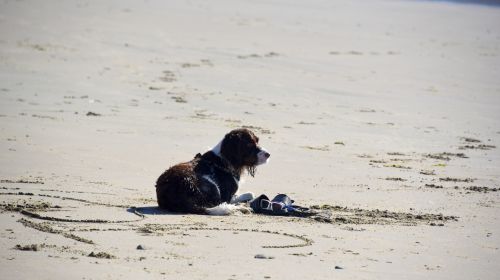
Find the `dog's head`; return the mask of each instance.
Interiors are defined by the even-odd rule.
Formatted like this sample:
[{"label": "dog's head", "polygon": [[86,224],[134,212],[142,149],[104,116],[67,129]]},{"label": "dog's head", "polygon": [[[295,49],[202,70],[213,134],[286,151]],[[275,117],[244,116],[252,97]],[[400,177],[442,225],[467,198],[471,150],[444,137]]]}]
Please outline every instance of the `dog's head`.
[{"label": "dog's head", "polygon": [[233,130],[226,135],[220,144],[220,155],[231,163],[233,167],[239,170],[247,169],[251,176],[255,175],[256,166],[266,163],[271,155],[268,152],[259,146],[259,138],[250,130],[242,128]]}]

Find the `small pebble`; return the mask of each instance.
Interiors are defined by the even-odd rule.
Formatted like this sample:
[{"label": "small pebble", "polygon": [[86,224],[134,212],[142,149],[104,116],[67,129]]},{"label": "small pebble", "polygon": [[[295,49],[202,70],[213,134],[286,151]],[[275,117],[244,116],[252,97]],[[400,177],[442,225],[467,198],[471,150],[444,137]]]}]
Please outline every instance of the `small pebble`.
[{"label": "small pebble", "polygon": [[143,245],[139,245],[135,248],[138,250],[145,250],[145,247]]},{"label": "small pebble", "polygon": [[345,269],[343,267],[339,266],[335,266],[335,269]]}]

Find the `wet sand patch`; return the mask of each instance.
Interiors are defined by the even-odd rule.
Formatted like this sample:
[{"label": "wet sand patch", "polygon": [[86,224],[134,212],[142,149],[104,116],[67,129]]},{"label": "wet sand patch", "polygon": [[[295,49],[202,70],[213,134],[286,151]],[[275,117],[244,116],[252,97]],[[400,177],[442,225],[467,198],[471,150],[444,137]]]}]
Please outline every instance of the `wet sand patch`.
[{"label": "wet sand patch", "polygon": [[92,252],[87,256],[90,257],[102,259],[113,259],[117,258],[117,257],[109,253],[105,252],[98,252],[96,253]]},{"label": "wet sand patch", "polygon": [[44,181],[40,180],[42,179],[35,178],[34,180],[32,179],[4,179],[0,180],[0,183],[4,183],[21,184],[44,184]]},{"label": "wet sand patch", "polygon": [[442,160],[448,161],[451,160],[451,157],[464,158],[469,158],[463,153],[457,153],[443,152],[441,153],[427,154],[423,156],[425,157],[433,159]]},{"label": "wet sand patch", "polygon": [[459,147],[459,149],[464,150],[490,150],[496,148],[496,146],[492,145],[483,144],[480,144],[476,145],[464,145]]},{"label": "wet sand patch", "polygon": [[394,181],[401,181],[403,182],[408,180],[398,177],[386,177],[385,180]]},{"label": "wet sand patch", "polygon": [[398,225],[410,225],[429,224],[433,222],[439,222],[458,221],[458,216],[446,216],[442,214],[434,214],[428,213],[416,214],[404,212],[396,212],[385,210],[373,209],[373,210],[357,208],[351,208],[340,206],[323,204],[325,205],[312,205],[310,209],[321,210],[321,214],[312,218],[317,221],[336,224],[370,224],[389,225],[393,224]]},{"label": "wet sand patch", "polygon": [[171,99],[172,99],[177,103],[188,103],[188,102],[184,97],[180,96],[172,96]]},{"label": "wet sand patch", "polygon": [[469,186],[464,188],[464,189],[470,191],[483,193],[494,192],[500,191],[500,188],[489,187],[483,186]]},{"label": "wet sand patch", "polygon": [[398,164],[385,164],[384,167],[388,167],[402,169],[408,169],[406,170],[412,169],[412,167],[400,165]]},{"label": "wet sand patch", "polygon": [[430,184],[425,184],[425,187],[430,188],[438,189],[442,189],[443,187],[442,185]]},{"label": "wet sand patch", "polygon": [[458,178],[446,177],[442,177],[444,178],[439,178],[440,181],[447,182],[459,182],[470,183],[475,181],[475,179],[471,178]]},{"label": "wet sand patch", "polygon": [[171,83],[177,81],[177,78],[174,72],[169,70],[166,70],[161,73],[164,75],[160,76],[159,80],[163,81],[164,82]]},{"label": "wet sand patch", "polygon": [[[463,140],[464,145],[459,146],[460,151],[461,150],[489,150],[494,149],[497,147],[495,145],[487,144],[483,144],[483,141],[474,138],[468,137],[461,137],[462,142]],[[490,141],[490,139],[487,140]]]}]

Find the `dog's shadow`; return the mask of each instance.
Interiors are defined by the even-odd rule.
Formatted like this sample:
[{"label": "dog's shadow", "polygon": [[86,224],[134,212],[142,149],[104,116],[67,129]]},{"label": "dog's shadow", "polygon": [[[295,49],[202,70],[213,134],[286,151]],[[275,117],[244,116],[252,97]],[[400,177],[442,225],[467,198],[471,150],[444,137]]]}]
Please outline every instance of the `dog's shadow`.
[{"label": "dog's shadow", "polygon": [[131,207],[127,209],[127,212],[135,214],[143,217],[151,215],[184,215],[181,213],[171,212],[160,208],[157,206],[146,206],[142,207]]}]

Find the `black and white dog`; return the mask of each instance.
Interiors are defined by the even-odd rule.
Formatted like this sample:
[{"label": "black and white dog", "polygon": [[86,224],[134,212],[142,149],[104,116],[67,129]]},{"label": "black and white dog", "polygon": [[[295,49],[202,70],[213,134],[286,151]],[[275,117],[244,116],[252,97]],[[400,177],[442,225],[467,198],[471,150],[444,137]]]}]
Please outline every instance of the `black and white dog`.
[{"label": "black and white dog", "polygon": [[232,212],[234,206],[228,204],[252,198],[252,193],[248,194],[244,197],[239,197],[235,195],[238,189],[241,175],[246,170],[251,176],[255,176],[256,166],[266,163],[270,157],[269,153],[259,146],[259,140],[254,133],[247,129],[236,129],[226,134],[220,143],[211,150],[202,155],[198,154],[193,160],[170,167],[158,179],[156,183],[156,191],[158,204],[160,208],[175,212],[217,215],[226,215]]}]

